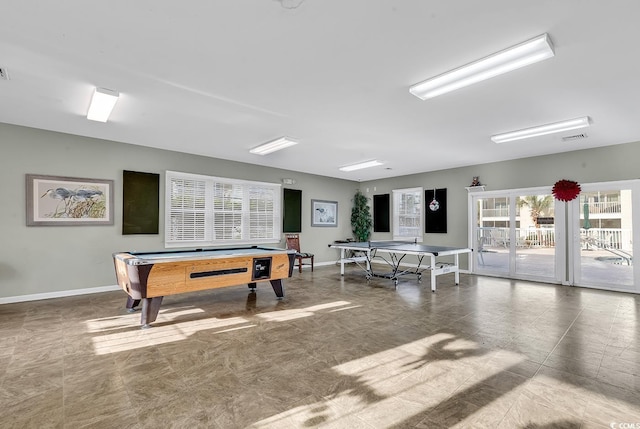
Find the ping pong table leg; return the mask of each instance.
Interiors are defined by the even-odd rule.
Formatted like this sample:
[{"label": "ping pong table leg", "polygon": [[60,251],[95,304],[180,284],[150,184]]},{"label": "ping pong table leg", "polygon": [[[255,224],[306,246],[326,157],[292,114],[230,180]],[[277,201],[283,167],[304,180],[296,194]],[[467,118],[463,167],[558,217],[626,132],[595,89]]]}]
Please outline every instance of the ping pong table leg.
[{"label": "ping pong table leg", "polygon": [[454,254],[455,270],[455,284],[458,285],[459,285],[459,277],[460,279],[459,272],[459,254],[457,253]]},{"label": "ping pong table leg", "polygon": [[431,269],[431,290],[432,292],[436,292],[436,259],[435,255],[431,255],[430,257]]},{"label": "ping pong table leg", "polygon": [[346,249],[342,248],[340,250],[340,272],[341,276],[344,276],[344,272],[345,254],[345,250]]}]

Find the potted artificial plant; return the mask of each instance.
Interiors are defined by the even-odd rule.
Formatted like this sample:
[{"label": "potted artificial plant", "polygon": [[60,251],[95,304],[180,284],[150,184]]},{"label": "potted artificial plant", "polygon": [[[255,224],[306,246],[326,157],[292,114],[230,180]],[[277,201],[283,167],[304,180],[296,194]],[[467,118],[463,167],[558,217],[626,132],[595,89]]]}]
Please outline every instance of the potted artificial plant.
[{"label": "potted artificial plant", "polygon": [[372,216],[369,205],[367,203],[367,197],[358,190],[354,197],[354,203],[351,215],[351,221],[352,231],[356,241],[363,242],[368,241],[371,233],[372,221]]}]

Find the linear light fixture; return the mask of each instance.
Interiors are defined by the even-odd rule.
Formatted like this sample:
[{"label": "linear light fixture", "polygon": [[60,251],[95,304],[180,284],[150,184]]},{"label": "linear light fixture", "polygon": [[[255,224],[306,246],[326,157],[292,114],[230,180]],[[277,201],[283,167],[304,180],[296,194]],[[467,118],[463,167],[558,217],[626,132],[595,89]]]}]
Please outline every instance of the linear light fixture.
[{"label": "linear light fixture", "polygon": [[588,116],[578,118],[554,123],[529,128],[495,135],[494,134],[490,139],[496,143],[502,143],[539,136],[571,130],[588,127],[590,126],[590,120]]},{"label": "linear light fixture", "polygon": [[287,137],[281,137],[281,138],[265,143],[254,148],[249,151],[255,154],[264,155],[280,150],[293,145],[298,144],[298,142]]},{"label": "linear light fixture", "polygon": [[368,161],[360,163],[344,166],[339,168],[339,170],[343,171],[348,172],[361,169],[368,168],[381,165],[383,164],[382,162],[375,160],[371,160],[373,161]]},{"label": "linear light fixture", "polygon": [[118,102],[119,92],[104,88],[96,88],[91,101],[87,115],[87,119],[102,122],[107,122],[108,119],[117,101]]},{"label": "linear light fixture", "polygon": [[463,66],[411,86],[409,91],[418,98],[425,100],[502,74],[549,58],[554,56],[554,50],[547,33]]}]

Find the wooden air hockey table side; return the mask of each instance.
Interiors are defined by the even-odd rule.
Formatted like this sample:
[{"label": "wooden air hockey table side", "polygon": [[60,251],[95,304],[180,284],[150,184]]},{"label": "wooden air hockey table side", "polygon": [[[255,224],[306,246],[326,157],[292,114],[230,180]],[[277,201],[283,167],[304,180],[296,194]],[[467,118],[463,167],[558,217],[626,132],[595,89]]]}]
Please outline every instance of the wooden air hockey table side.
[{"label": "wooden air hockey table side", "polygon": [[122,252],[113,254],[117,282],[128,295],[126,308],[132,311],[142,302],[141,321],[142,327],[147,327],[156,320],[163,297],[168,295],[247,284],[251,290],[255,290],[258,282],[269,281],[278,299],[284,298],[284,289],[282,279],[291,277],[293,271],[295,251],[255,246],[246,247],[149,252]]}]

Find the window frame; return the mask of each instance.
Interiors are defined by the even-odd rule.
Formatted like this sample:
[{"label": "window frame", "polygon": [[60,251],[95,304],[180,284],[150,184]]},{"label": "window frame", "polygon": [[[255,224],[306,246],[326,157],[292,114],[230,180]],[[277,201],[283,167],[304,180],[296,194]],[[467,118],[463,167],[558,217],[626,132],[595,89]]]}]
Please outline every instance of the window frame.
[{"label": "window frame", "polygon": [[[424,200],[423,187],[415,187],[411,188],[408,188],[392,190],[393,200],[393,240],[423,242],[423,229],[424,223],[423,219],[424,213]],[[404,216],[400,212],[401,203],[405,195],[410,193],[418,196],[419,200],[418,213],[410,216],[414,221],[417,221],[417,225],[410,228],[416,229],[416,235],[410,235],[401,234],[400,228],[401,226],[401,216]]]},{"label": "window frame", "polygon": [[[166,248],[215,246],[225,246],[267,244],[272,244],[281,242],[282,216],[282,184],[219,177],[172,171],[166,171],[165,182],[165,235],[164,240]],[[180,181],[193,181],[199,193],[190,200],[191,205],[173,206],[176,197],[184,202],[184,188],[182,193],[175,194],[174,183]],[[240,234],[237,238],[218,238],[220,233],[227,233],[229,227],[223,227],[216,223],[216,218],[224,217],[223,213],[236,219],[231,228],[239,228]],[[229,201],[234,201],[230,206],[216,199],[216,190],[224,192],[232,189]],[[251,234],[261,229],[262,238],[256,238]],[[254,197],[262,194],[266,195],[264,199]],[[236,211],[232,207],[236,205],[240,206]],[[176,234],[187,238],[181,238],[173,235]],[[175,218],[182,218],[174,223]]]}]

